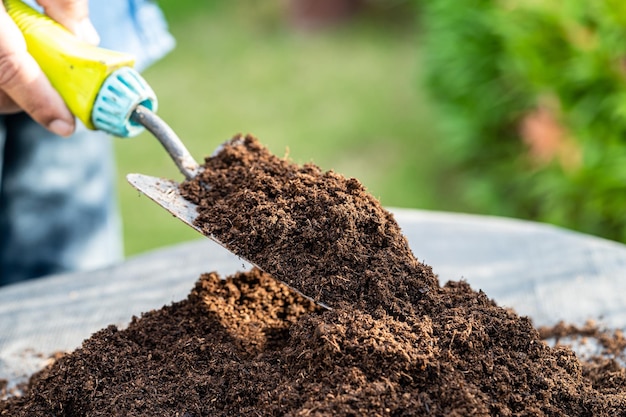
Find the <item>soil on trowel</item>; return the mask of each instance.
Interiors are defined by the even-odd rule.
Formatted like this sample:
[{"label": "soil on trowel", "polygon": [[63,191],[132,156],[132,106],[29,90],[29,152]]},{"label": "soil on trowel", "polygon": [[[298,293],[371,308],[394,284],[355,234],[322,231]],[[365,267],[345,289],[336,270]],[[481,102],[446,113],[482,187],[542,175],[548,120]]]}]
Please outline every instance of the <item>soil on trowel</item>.
[{"label": "soil on trowel", "polygon": [[[599,362],[579,359],[567,346],[546,344],[528,319],[506,309],[462,281],[440,285],[431,268],[416,260],[392,215],[383,209],[358,181],[308,165],[300,166],[273,155],[251,136],[235,138],[217,154],[207,159],[201,176],[180,186],[183,193],[199,205],[198,225],[265,271],[254,268],[222,279],[216,272],[201,276],[187,299],[144,314],[121,330],[112,325],[91,336],[81,347],[32,377],[25,394],[0,403],[0,416],[25,416],[362,416],[626,416],[626,372],[615,356]],[[566,327],[544,330],[545,337],[571,336],[575,330]],[[330,306],[329,310],[302,296],[275,278]]]},{"label": "soil on trowel", "polygon": [[313,164],[297,165],[274,156],[252,136],[235,138],[225,145],[218,156],[206,160],[205,169],[196,179],[181,186],[182,193],[186,198],[199,205],[196,223],[208,235],[214,235],[233,252],[249,260],[276,278],[316,300],[333,307],[350,307],[379,315],[388,313],[396,317],[409,317],[415,313],[415,304],[438,282],[429,269],[416,260],[392,215],[379,204],[356,178],[348,179],[332,171],[324,172]]}]

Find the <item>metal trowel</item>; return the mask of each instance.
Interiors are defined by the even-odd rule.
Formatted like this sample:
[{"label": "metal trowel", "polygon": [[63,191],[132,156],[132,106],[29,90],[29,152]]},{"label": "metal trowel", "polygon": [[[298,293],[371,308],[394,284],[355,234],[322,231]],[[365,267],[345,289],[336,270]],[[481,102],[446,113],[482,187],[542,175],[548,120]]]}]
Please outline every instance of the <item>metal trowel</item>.
[{"label": "metal trowel", "polygon": [[[204,230],[195,223],[198,214],[197,205],[187,200],[181,195],[178,183],[172,180],[149,176],[132,172],[126,178],[132,186],[192,228],[231,252],[233,251],[212,234],[206,234]],[[168,129],[168,133],[164,134],[165,130],[157,133],[152,132],[164,146],[181,171],[187,179],[193,179],[201,169],[193,160],[181,141],[177,138],[174,132],[164,124],[160,127]],[[285,282],[280,281],[299,294],[326,309],[331,309],[327,304],[313,299]],[[262,270],[263,268],[238,254],[233,252],[238,257],[248,263]],[[180,155],[186,155],[181,160]],[[219,147],[215,152],[219,151]]]},{"label": "metal trowel", "polygon": [[[100,130],[119,137],[134,137],[146,129],[158,139],[186,179],[193,179],[202,170],[172,129],[156,115],[157,99],[151,87],[133,67],[134,56],[97,47],[80,40],[62,26],[19,0],[2,0],[7,12],[22,32],[29,52],[38,63],[50,82],[62,97],[70,110],[89,129]],[[221,241],[214,236],[205,234],[194,222],[198,215],[195,205],[187,200],[180,194],[177,183],[170,180],[138,174],[130,174],[126,177],[132,185],[182,221],[230,251]],[[253,263],[242,257],[247,263]],[[304,296],[298,289],[293,289]]]},{"label": "metal trowel", "polygon": [[[197,205],[187,200],[181,195],[178,183],[172,180],[149,176],[131,172],[126,178],[132,186],[189,226],[234,254],[244,261],[264,271],[262,267],[234,252],[215,236],[207,233],[194,222],[198,216]],[[188,179],[192,179],[203,169],[194,160],[182,142],[171,128],[155,115],[148,114],[149,118],[141,115],[138,120],[160,141],[176,164],[183,175]],[[326,304],[316,300],[281,280],[283,284],[299,294],[328,310],[332,309]],[[224,145],[220,145],[213,154],[217,154]],[[203,186],[210,187],[209,183]]]},{"label": "metal trowel", "polygon": [[[234,252],[215,236],[207,233],[195,223],[198,214],[197,205],[187,200],[181,195],[178,183],[172,180],[135,173],[131,173],[126,177],[130,184],[176,217],[197,231],[239,257],[239,258],[263,271],[262,267]],[[135,122],[143,126],[158,139],[186,179],[191,180],[203,170],[194,159],[174,131],[161,119],[152,112],[139,108],[132,117]],[[330,309],[329,306],[308,296],[285,282],[280,281],[299,294],[326,309]],[[213,152],[214,156],[221,150],[223,145],[221,145]],[[209,183],[203,186],[210,187]],[[230,143],[236,145],[236,141]]]}]

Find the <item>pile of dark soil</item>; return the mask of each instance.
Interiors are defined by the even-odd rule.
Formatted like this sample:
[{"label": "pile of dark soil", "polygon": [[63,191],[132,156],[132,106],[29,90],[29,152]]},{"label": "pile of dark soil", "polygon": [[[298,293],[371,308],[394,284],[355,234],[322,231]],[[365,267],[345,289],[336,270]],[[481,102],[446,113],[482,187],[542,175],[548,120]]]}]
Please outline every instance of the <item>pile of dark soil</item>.
[{"label": "pile of dark soil", "polygon": [[[301,416],[330,415],[415,416],[626,416],[626,372],[613,357],[601,363],[582,361],[566,346],[549,347],[528,319],[498,306],[483,293],[474,291],[465,282],[449,282],[441,287],[430,269],[415,259],[391,214],[385,211],[358,182],[310,165],[299,166],[273,156],[252,137],[236,138],[217,155],[207,159],[202,177],[181,186],[182,193],[200,205],[198,224],[270,274],[255,269],[223,279],[213,272],[201,277],[187,299],[134,319],[124,331],[112,326],[93,335],[83,346],[33,377],[25,395],[0,403],[0,415],[113,416]],[[274,279],[275,277],[333,308],[323,309]]]}]

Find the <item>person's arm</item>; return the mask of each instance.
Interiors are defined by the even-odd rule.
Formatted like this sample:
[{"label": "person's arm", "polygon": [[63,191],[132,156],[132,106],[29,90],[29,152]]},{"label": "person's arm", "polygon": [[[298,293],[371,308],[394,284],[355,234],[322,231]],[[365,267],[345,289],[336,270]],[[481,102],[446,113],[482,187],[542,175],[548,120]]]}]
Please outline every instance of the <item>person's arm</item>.
[{"label": "person's arm", "polygon": [[[60,96],[54,89],[36,62],[27,51],[25,41],[21,33],[7,13],[2,2],[0,0],[0,114],[9,114],[24,111],[30,115],[33,119],[51,131],[62,136],[68,136],[72,134],[75,128],[75,119]],[[97,35],[88,18],[87,0],[39,0],[46,14],[72,31],[83,39],[93,43],[97,43]]]}]

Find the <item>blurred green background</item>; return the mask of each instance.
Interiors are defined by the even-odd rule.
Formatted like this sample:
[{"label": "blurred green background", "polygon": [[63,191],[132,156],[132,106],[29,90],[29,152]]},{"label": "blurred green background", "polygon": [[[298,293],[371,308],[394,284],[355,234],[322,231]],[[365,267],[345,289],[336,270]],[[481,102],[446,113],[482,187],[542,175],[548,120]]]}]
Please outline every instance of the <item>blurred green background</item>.
[{"label": "blurred green background", "polygon": [[[164,0],[160,1],[178,45],[171,54],[143,73],[159,97],[159,115],[171,125],[199,161],[223,141],[239,132],[254,134],[277,155],[286,155],[296,163],[313,162],[325,169],[332,169],[346,176],[359,178],[385,206],[462,209],[454,206],[454,194],[446,176],[442,175],[437,135],[428,101],[418,85],[420,65],[416,6],[410,1],[371,2],[353,19],[322,29],[311,29],[305,18],[297,20],[284,1],[235,1]],[[126,251],[128,255],[200,236],[130,187],[124,179],[125,173],[136,172],[180,180],[181,175],[156,140],[146,133],[132,140],[116,140],[119,174],[119,190],[123,214]]]},{"label": "blurred green background", "polygon": [[626,243],[626,27],[626,3],[622,0],[568,0],[552,1],[518,0],[430,0],[423,2],[423,31],[419,41],[425,69],[425,86],[436,104],[439,123],[443,128],[439,143],[447,148],[448,159],[460,184],[457,200],[477,211],[545,222]]},{"label": "blurred green background", "polygon": [[[176,50],[144,73],[160,99],[160,115],[176,130],[198,161],[235,133],[253,133],[274,153],[299,163],[310,162],[358,179],[386,206],[478,213],[529,219],[626,242],[626,79],[626,3],[621,0],[562,0],[558,2],[527,0],[193,0],[164,0],[160,1],[178,43]],[[119,184],[127,255],[200,237],[126,184],[124,175],[131,171],[181,180],[173,164],[155,139],[146,134],[132,141],[115,141],[119,164]]]}]

